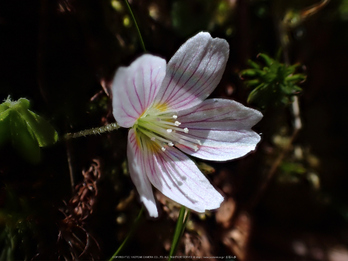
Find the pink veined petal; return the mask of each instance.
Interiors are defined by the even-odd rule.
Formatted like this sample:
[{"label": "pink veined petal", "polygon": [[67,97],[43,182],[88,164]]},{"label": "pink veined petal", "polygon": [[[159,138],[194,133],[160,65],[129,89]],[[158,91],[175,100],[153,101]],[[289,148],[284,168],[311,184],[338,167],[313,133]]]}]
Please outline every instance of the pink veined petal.
[{"label": "pink veined petal", "polygon": [[181,123],[180,127],[189,129],[189,133],[186,136],[200,141],[202,145],[200,145],[197,151],[180,144],[175,145],[182,151],[192,156],[208,160],[223,161],[238,158],[254,150],[257,144],[260,140],[260,136],[250,128],[262,119],[262,115],[260,112],[245,106],[235,101],[224,99],[208,99],[195,107],[178,113],[179,119]]},{"label": "pink veined petal", "polygon": [[224,71],[229,55],[229,45],[224,39],[212,38],[209,33],[200,32],[181,46],[168,63],[166,74],[159,92],[156,97],[154,104],[159,106],[164,103],[168,111],[177,111],[189,108],[198,104],[207,98],[216,87],[220,81]]},{"label": "pink veined petal", "polygon": [[145,160],[142,148],[140,146],[138,139],[140,138],[136,136],[134,129],[129,129],[128,139],[127,154],[129,170],[131,178],[136,187],[142,201],[149,213],[150,217],[158,217],[158,212],[153,192],[152,187],[146,173],[148,166]]},{"label": "pink veined petal", "polygon": [[198,145],[199,149],[196,151],[191,148],[181,144],[175,146],[185,153],[195,157],[207,160],[218,161],[223,161],[235,159],[243,156],[254,150],[255,150],[257,144],[260,140],[260,136],[254,132],[249,130],[239,131],[206,131],[193,130],[186,136],[197,139],[201,141],[202,145]]},{"label": "pink veined petal", "polygon": [[161,58],[147,54],[145,54],[137,59],[128,67],[120,67],[115,74],[112,85],[113,109],[113,114],[118,124],[123,127],[131,127],[140,116],[147,110],[154,100],[155,97],[158,92],[164,77],[165,76],[166,64],[165,60]]},{"label": "pink veined petal", "polygon": [[223,198],[220,193],[215,190],[208,180],[200,171],[194,163],[184,154],[175,148],[169,146],[164,152],[159,150],[157,153],[153,153],[149,150],[145,153],[148,158],[148,168],[146,173],[151,183],[166,196],[174,201],[191,209],[202,214],[205,210],[210,210],[218,208],[223,200]]}]

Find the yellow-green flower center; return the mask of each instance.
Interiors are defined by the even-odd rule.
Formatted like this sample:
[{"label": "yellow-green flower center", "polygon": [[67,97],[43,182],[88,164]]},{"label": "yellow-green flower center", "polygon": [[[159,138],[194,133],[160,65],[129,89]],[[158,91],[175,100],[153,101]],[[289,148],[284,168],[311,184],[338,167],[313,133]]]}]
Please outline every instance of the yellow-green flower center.
[{"label": "yellow-green flower center", "polygon": [[189,129],[185,127],[180,127],[181,124],[178,120],[178,115],[174,113],[164,113],[156,109],[150,109],[139,118],[134,126],[135,131],[141,133],[148,138],[152,142],[156,144],[160,147],[162,151],[165,151],[168,146],[174,146],[177,144],[181,144],[185,146],[189,147],[197,151],[201,142],[197,139],[192,138],[188,137]]}]

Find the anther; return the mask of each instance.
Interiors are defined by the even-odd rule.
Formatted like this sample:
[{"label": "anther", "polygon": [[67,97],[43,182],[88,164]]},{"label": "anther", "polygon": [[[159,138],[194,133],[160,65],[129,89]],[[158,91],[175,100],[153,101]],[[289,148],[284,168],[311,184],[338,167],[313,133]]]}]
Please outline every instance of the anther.
[{"label": "anther", "polygon": [[175,123],[175,126],[180,126],[182,124],[178,121],[175,121],[174,125]]},{"label": "anther", "polygon": [[163,152],[167,149],[165,147],[161,147],[161,149]]},{"label": "anther", "polygon": [[187,133],[189,132],[189,129],[188,128],[184,128],[184,132]]},{"label": "anther", "polygon": [[171,129],[167,129],[167,132],[170,133],[174,130]]},{"label": "anther", "polygon": [[171,142],[169,142],[168,145],[172,147],[175,145]]},{"label": "anther", "polygon": [[177,115],[173,115],[172,117],[173,119],[177,119],[178,116]]}]

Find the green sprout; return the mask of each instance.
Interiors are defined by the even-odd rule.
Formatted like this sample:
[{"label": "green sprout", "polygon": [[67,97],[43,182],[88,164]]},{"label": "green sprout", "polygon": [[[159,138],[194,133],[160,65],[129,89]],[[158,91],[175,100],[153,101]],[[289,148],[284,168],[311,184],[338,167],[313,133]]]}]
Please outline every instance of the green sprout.
[{"label": "green sprout", "polygon": [[4,145],[6,142],[11,141],[12,145],[24,159],[34,164],[39,162],[40,158],[40,147],[43,147],[54,144],[58,139],[58,135],[54,128],[42,117],[35,113],[29,110],[30,105],[30,101],[24,98],[21,98],[17,101],[13,101],[8,97],[0,106],[0,146]]},{"label": "green sprout", "polygon": [[297,85],[306,79],[306,75],[301,73],[295,73],[300,64],[287,65],[271,58],[265,54],[259,54],[258,57],[262,59],[265,65],[264,67],[253,61],[249,60],[248,63],[251,68],[241,71],[240,75],[242,79],[249,78],[243,82],[249,87],[253,88],[248,97],[248,103],[255,103],[264,108],[271,106],[287,105],[293,101],[293,96],[298,94],[302,89]]}]

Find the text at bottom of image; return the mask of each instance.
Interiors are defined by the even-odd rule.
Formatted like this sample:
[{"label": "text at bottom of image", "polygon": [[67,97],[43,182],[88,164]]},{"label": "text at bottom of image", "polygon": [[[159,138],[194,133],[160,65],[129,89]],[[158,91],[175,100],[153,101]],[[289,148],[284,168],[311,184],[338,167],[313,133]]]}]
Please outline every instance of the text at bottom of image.
[{"label": "text at bottom of image", "polygon": [[[218,259],[223,260],[236,261],[236,256],[229,255],[227,256],[171,256],[171,259]],[[127,259],[131,260],[138,259],[145,259],[143,260],[150,259],[155,259],[159,260],[163,259],[167,259],[170,257],[168,256],[150,256],[152,255],[146,256],[138,256],[134,255],[136,256],[116,256],[112,258],[117,259]]]}]

